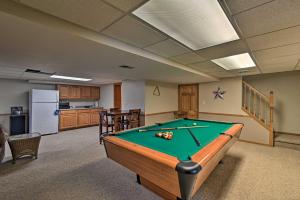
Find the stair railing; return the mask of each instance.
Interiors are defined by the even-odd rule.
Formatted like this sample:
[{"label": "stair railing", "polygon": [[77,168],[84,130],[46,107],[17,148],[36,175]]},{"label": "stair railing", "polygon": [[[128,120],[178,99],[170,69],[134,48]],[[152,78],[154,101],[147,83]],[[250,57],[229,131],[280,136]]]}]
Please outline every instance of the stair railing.
[{"label": "stair railing", "polygon": [[274,94],[272,90],[267,97],[266,95],[265,95],[244,81],[243,80],[242,89],[242,110],[243,110],[250,116],[260,124],[264,127],[269,130],[269,143],[272,147],[273,146],[274,140],[273,121],[274,105]]}]

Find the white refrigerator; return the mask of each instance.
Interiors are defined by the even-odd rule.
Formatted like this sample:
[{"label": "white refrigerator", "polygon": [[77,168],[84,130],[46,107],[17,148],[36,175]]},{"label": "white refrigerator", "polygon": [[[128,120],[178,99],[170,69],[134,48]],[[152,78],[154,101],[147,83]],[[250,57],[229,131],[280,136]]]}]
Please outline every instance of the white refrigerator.
[{"label": "white refrigerator", "polygon": [[37,132],[43,134],[41,135],[49,134],[58,133],[59,109],[59,92],[56,90],[46,90],[32,89],[29,95],[29,129],[30,133]]}]

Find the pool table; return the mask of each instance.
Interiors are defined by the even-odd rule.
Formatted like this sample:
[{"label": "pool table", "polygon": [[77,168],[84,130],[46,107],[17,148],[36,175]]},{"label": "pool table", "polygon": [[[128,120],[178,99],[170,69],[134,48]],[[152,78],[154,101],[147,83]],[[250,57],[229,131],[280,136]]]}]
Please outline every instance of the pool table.
[{"label": "pool table", "polygon": [[[187,200],[192,198],[209,175],[221,160],[226,152],[234,143],[239,137],[244,124],[234,123],[184,118],[150,126],[146,126],[121,132],[104,137],[104,143],[107,157],[126,167],[137,174],[137,182],[154,192],[165,199],[178,199]],[[173,131],[173,138],[169,140],[154,136],[162,128],[175,128]],[[149,130],[151,131],[140,132],[139,129]],[[180,129],[175,127],[185,127]],[[200,145],[196,143],[200,141]]]}]

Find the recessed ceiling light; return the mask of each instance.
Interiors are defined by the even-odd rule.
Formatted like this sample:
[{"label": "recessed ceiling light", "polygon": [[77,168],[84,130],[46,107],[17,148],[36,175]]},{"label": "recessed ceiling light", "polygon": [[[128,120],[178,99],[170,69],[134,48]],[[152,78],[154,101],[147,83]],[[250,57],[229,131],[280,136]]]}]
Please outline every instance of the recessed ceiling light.
[{"label": "recessed ceiling light", "polygon": [[49,76],[52,78],[61,79],[73,80],[80,81],[91,81],[92,79],[83,78],[73,77],[68,76],[54,75]]},{"label": "recessed ceiling light", "polygon": [[194,50],[196,50],[224,43],[239,39],[239,37],[217,0],[150,0],[133,12],[133,14],[160,30],[170,36]]},{"label": "recessed ceiling light", "polygon": [[225,69],[228,70],[238,69],[245,68],[254,67],[256,66],[249,54],[250,53],[242,53],[244,54],[240,54],[227,57],[210,60]]}]

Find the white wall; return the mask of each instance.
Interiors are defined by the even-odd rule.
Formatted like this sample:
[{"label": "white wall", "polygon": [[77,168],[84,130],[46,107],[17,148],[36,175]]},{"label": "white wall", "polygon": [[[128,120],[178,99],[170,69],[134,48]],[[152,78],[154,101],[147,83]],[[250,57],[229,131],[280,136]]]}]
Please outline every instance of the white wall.
[{"label": "white wall", "polygon": [[[203,83],[199,84],[199,112],[218,113],[230,114],[247,115],[241,110],[242,102],[242,78],[238,77],[239,78],[235,78],[221,79],[220,81],[207,83]],[[224,95],[224,100],[217,98],[219,99],[214,99],[214,96],[213,91],[216,91],[218,87],[227,92]]]},{"label": "white wall", "polygon": [[122,105],[122,109],[127,110],[131,109],[135,109],[140,108],[144,113],[145,107],[145,81],[123,81],[121,86],[121,90],[122,98],[121,97]]},{"label": "white wall", "polygon": [[101,85],[100,94],[99,106],[105,108],[103,109],[108,109],[114,107],[114,85],[112,84],[109,84],[105,85]]},{"label": "white wall", "polygon": [[15,106],[23,106],[23,110],[26,112],[28,111],[29,99],[29,91],[32,89],[55,89],[55,85],[43,84],[32,84],[22,80],[2,79],[0,79],[0,114],[9,113],[10,113],[10,107]]},{"label": "white wall", "polygon": [[244,80],[257,89],[267,95],[268,95],[270,91],[274,91],[275,106],[274,119],[274,127],[275,131],[291,133],[300,134],[300,126],[299,122],[300,116],[300,107],[299,109],[300,101],[300,71],[292,71],[294,72],[289,72],[269,74],[254,76],[245,77]]},{"label": "white wall", "polygon": [[[145,112],[146,114],[157,113],[174,111],[178,110],[178,86],[177,84],[165,83],[152,81],[148,81],[146,82],[145,93]],[[156,86],[158,86],[160,91],[160,96],[156,96],[152,94]]]},{"label": "white wall", "polygon": [[28,112],[29,106],[29,91],[32,89],[55,89],[55,85],[41,84],[31,84],[24,80],[2,79],[0,79],[0,124],[8,133],[10,132],[9,127],[9,121],[10,107],[17,106],[22,106],[24,112]]}]

